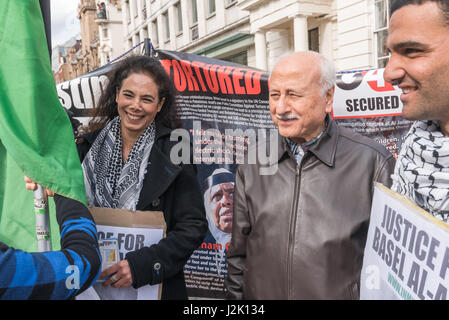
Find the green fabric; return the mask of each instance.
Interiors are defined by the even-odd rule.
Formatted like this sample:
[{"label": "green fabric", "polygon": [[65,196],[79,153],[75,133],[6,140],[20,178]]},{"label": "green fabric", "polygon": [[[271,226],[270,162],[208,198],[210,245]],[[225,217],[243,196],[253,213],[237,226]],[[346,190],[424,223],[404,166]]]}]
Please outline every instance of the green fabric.
[{"label": "green fabric", "polygon": [[[48,189],[87,204],[82,170],[76,149],[71,123],[58,98],[51,68],[42,16],[38,0],[0,0],[0,159],[0,241],[25,250],[32,250],[36,245],[33,199],[33,193],[26,190],[23,175],[26,175]],[[58,228],[52,222],[52,240]]]},{"label": "green fabric", "polygon": [[[35,222],[33,200],[33,192],[26,190],[22,172],[13,159],[7,155],[0,140],[0,241],[8,244],[9,246],[31,252],[37,251],[37,244],[35,232]],[[59,227],[56,220],[54,202],[49,197],[50,229],[52,250],[60,250],[60,242]]]}]

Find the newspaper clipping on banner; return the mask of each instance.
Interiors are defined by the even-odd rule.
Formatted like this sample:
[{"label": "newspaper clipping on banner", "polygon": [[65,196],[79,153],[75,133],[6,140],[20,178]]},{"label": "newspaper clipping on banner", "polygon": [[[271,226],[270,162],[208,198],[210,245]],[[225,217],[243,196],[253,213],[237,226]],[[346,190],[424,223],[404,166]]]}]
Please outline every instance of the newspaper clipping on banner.
[{"label": "newspaper clipping on banner", "polygon": [[365,250],[361,279],[360,299],[374,300],[447,300],[449,284],[449,227],[436,219],[410,201],[380,184],[376,184],[371,213],[371,218]]}]

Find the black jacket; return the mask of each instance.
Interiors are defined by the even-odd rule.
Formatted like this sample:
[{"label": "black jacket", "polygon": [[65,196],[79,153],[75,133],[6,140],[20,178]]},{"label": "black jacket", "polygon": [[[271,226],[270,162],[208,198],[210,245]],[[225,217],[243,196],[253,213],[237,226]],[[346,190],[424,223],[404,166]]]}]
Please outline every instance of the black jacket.
[{"label": "black jacket", "polygon": [[[144,211],[162,211],[167,225],[167,236],[157,244],[127,253],[126,258],[130,265],[133,278],[133,287],[138,288],[148,284],[153,285],[163,282],[162,293],[162,299],[187,299],[187,292],[184,279],[183,268],[186,262],[192,253],[201,243],[207,231],[207,222],[195,165],[191,164],[185,164],[175,165],[170,159],[170,150],[177,142],[170,141],[170,129],[157,124],[155,141],[150,154],[147,170],[142,189],[136,209]],[[82,135],[78,141],[78,152],[82,161],[98,135],[100,130]]]},{"label": "black jacket", "polygon": [[[389,188],[395,163],[393,156],[381,145],[370,139],[343,127],[331,120],[321,138],[306,151],[300,165],[296,162],[283,136],[278,136],[278,153],[271,163],[244,164],[237,167],[235,183],[232,240],[227,256],[228,270],[226,283],[229,298],[265,300],[359,299],[360,277],[371,210],[374,182],[380,182]],[[261,141],[257,150],[265,144]]]}]

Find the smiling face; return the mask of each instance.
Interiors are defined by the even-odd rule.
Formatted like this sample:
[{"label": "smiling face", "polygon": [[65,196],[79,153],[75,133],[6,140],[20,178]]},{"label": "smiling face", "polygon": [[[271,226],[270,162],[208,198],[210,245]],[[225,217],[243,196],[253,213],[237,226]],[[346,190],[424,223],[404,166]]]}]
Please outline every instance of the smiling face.
[{"label": "smiling face", "polygon": [[299,143],[306,142],[316,137],[323,130],[325,123],[325,115],[331,111],[333,96],[333,88],[322,95],[320,57],[306,52],[295,53],[281,60],[274,68],[271,74],[269,82],[269,97],[270,113],[273,121],[278,128],[281,135]]},{"label": "smiling face", "polygon": [[214,222],[218,229],[224,232],[228,233],[232,233],[232,220],[233,206],[234,184],[230,182],[226,182],[212,186],[210,192],[210,204],[211,214]]},{"label": "smiling face", "polygon": [[431,2],[420,5],[406,5],[394,12],[391,18],[387,45],[391,53],[390,58],[384,73],[385,80],[396,85],[403,91],[400,98],[403,103],[403,116],[410,120],[436,120],[440,122],[443,132],[448,133],[449,113],[449,28],[445,23],[440,9],[436,3]]},{"label": "smiling face", "polygon": [[121,88],[116,91],[116,100],[119,114],[121,121],[122,136],[125,138],[131,137],[134,139],[142,134],[145,130],[154,120],[157,114],[161,109],[164,102],[164,98],[159,101],[158,91],[158,87],[151,77],[142,73],[132,73],[122,81]]}]

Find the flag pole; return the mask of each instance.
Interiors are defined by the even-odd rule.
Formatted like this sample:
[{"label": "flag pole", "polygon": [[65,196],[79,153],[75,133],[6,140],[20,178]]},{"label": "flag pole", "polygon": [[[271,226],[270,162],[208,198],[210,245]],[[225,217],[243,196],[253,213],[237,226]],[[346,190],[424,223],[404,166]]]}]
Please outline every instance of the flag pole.
[{"label": "flag pole", "polygon": [[149,56],[153,55],[151,53],[151,40],[149,38],[145,38],[144,41],[144,54],[145,56]]},{"label": "flag pole", "polygon": [[39,2],[41,10],[44,23],[45,32],[46,36],[48,51],[49,51],[50,61],[51,61],[52,52],[51,41],[51,15],[50,0],[39,0]]},{"label": "flag pole", "polygon": [[40,252],[51,251],[50,223],[49,218],[48,202],[48,198],[44,191],[43,187],[37,184],[37,188],[34,192],[34,207],[36,226],[36,232],[38,251]]},{"label": "flag pole", "polygon": [[[48,198],[42,186],[37,185],[37,188],[34,192],[34,207],[36,226],[37,247],[39,252],[51,251],[50,223],[49,216]],[[52,48],[51,47],[51,19],[50,0],[39,0],[39,3],[42,14],[50,60],[51,61]]]}]

